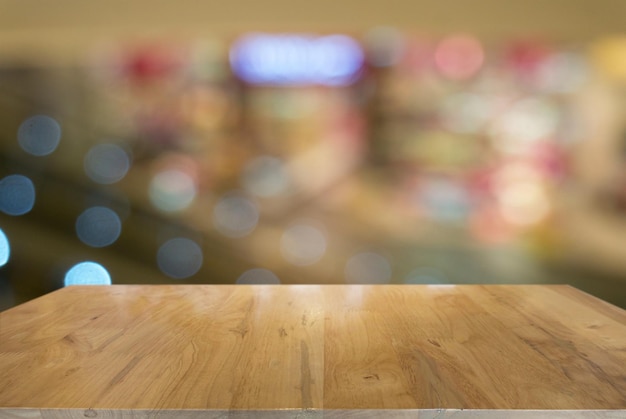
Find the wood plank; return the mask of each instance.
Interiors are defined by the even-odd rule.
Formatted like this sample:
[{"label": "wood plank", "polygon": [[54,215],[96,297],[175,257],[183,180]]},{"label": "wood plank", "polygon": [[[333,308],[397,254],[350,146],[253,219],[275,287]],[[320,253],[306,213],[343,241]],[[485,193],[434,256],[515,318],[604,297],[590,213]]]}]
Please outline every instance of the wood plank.
[{"label": "wood plank", "polygon": [[388,417],[477,417],[491,417],[506,408],[515,414],[563,414],[571,417],[626,418],[626,312],[568,286],[478,285],[446,286],[399,285],[213,285],[68,287],[0,313],[0,417],[45,418],[104,417],[118,418],[149,417],[300,417],[376,417],[383,412],[391,412]]}]

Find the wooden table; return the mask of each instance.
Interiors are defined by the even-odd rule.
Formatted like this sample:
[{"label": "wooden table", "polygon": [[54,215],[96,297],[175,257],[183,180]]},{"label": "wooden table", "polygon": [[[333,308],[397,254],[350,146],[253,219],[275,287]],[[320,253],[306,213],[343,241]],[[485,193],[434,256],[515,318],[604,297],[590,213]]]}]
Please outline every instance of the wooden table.
[{"label": "wooden table", "polygon": [[568,286],[534,286],[310,285],[224,285],[130,286],[71,286],[0,313],[0,418],[101,418],[334,417],[489,418],[564,417],[626,418],[626,312]]}]

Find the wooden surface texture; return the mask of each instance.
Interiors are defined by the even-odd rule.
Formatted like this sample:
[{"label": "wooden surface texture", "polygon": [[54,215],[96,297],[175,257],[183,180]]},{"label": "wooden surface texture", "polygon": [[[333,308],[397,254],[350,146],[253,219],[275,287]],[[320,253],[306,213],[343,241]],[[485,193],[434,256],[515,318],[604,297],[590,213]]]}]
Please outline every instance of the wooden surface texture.
[{"label": "wooden surface texture", "polygon": [[129,286],[69,286],[0,314],[0,417],[144,417],[139,412],[183,411],[191,418],[196,410],[210,409],[216,415],[279,410],[284,415],[316,417],[316,412],[327,412],[329,417],[351,417],[347,409],[402,409],[406,413],[422,411],[421,417],[437,417],[442,408],[449,413],[496,409],[594,411],[597,417],[626,417],[626,312],[568,286],[478,285],[444,286],[400,285],[231,285]]}]

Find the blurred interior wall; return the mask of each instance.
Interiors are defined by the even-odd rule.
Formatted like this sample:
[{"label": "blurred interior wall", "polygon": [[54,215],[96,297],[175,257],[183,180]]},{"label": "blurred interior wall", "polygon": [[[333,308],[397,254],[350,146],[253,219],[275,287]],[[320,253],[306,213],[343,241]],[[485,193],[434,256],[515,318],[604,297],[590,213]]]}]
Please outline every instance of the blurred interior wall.
[{"label": "blurred interior wall", "polygon": [[169,37],[189,38],[209,34],[237,33],[250,30],[295,31],[358,31],[379,25],[385,25],[437,35],[458,31],[469,32],[485,40],[532,36],[557,41],[587,41],[601,36],[624,33],[626,29],[626,2],[619,0],[603,0],[591,2],[586,0],[531,0],[520,2],[504,2],[496,0],[479,0],[471,2],[420,0],[360,1],[356,0],[307,2],[280,0],[254,2],[242,1],[172,1],[157,0],[90,2],[75,0],[62,0],[53,2],[8,0],[0,0],[0,53],[29,57],[34,51],[41,57],[68,57],[95,42],[103,42],[116,37],[152,37],[165,34]]}]

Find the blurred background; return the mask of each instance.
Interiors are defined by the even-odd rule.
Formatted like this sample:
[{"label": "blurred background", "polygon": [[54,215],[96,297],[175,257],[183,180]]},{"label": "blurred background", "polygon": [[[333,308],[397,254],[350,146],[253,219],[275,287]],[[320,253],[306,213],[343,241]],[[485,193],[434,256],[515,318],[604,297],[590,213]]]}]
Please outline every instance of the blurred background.
[{"label": "blurred background", "polygon": [[0,1],[0,310],[67,285],[78,283],[150,284],[315,283],[495,284],[566,283],[626,308],[626,1],[528,1],[515,4],[481,0],[465,8],[452,1],[328,2],[179,2],[149,1],[97,3],[65,0],[52,3]]}]

